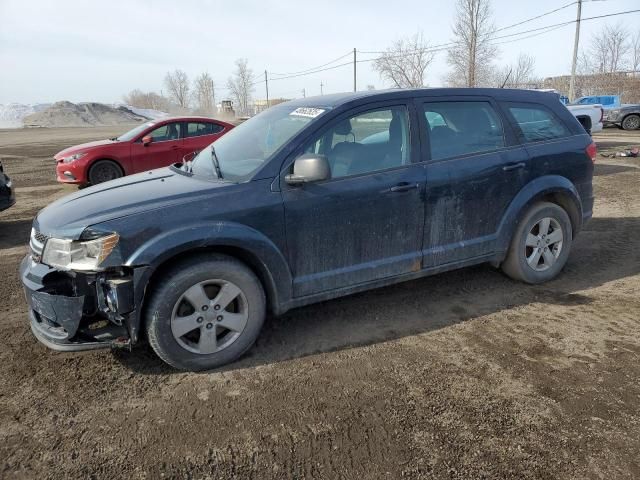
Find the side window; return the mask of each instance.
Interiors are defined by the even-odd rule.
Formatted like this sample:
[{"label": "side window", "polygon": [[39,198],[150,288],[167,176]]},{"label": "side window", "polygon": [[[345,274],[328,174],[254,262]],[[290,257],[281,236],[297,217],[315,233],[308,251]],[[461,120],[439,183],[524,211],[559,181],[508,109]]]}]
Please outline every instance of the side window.
[{"label": "side window", "polygon": [[514,118],[521,132],[522,141],[531,142],[550,140],[571,136],[571,132],[568,129],[555,114],[544,105],[534,104],[525,104],[507,103],[506,106]]},{"label": "side window", "polygon": [[217,124],[209,122],[188,122],[187,125],[186,137],[193,137],[205,135],[210,135],[219,133],[225,128]]},{"label": "side window", "polygon": [[304,152],[322,154],[327,156],[331,168],[332,178],[336,178],[353,175],[378,171],[394,167],[410,164],[409,148],[410,144],[409,127],[409,116],[406,106],[394,106],[361,113],[332,124],[313,140],[308,145]]},{"label": "side window", "polygon": [[431,149],[431,158],[436,160],[495,150],[505,146],[503,128],[500,118],[489,102],[479,101],[439,102],[424,103],[423,108],[429,136]]},{"label": "side window", "polygon": [[148,134],[152,137],[154,142],[159,142],[172,140],[176,140],[180,138],[179,127],[179,123],[169,123],[155,129]]}]

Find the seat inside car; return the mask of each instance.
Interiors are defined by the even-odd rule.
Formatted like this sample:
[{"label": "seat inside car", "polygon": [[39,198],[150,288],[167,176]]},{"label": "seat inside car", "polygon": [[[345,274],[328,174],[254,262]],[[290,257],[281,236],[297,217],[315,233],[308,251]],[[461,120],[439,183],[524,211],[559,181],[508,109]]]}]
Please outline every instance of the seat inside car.
[{"label": "seat inside car", "polygon": [[177,126],[175,123],[173,123],[168,125],[167,134],[167,140],[175,140],[179,139],[179,134]]}]

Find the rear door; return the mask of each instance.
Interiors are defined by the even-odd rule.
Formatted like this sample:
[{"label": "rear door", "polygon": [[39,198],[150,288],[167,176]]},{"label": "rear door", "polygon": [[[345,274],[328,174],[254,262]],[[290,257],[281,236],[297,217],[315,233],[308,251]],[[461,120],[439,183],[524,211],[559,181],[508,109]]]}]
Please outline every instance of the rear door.
[{"label": "rear door", "polygon": [[181,122],[169,122],[158,127],[145,135],[151,136],[152,142],[145,146],[142,142],[142,137],[133,142],[131,150],[133,173],[154,169],[170,165],[181,160],[181,156],[183,140],[181,131],[182,127]]},{"label": "rear door", "polygon": [[377,104],[346,113],[332,121],[308,142],[298,153],[314,153],[327,155],[333,178],[322,182],[291,186],[282,180],[283,176],[290,171],[290,166],[284,169],[281,180],[289,260],[294,276],[294,296],[303,296],[377,280],[421,269],[421,251],[424,216],[424,167],[415,163],[419,147],[416,136],[410,134],[410,125],[414,125],[415,113],[405,101],[392,104]]},{"label": "rear door", "polygon": [[498,227],[507,207],[517,194],[530,180],[532,173],[527,151],[516,140],[513,131],[503,118],[500,109],[491,98],[475,96],[425,98],[417,101],[423,139],[422,159],[426,167],[426,203],[423,258],[425,268],[463,261],[488,255],[495,251]]},{"label": "rear door", "polygon": [[190,121],[183,124],[185,130],[184,141],[182,145],[181,158],[188,155],[187,160],[193,157],[194,152],[198,152],[209,145],[222,135],[225,131],[225,126],[213,122],[201,121]]}]

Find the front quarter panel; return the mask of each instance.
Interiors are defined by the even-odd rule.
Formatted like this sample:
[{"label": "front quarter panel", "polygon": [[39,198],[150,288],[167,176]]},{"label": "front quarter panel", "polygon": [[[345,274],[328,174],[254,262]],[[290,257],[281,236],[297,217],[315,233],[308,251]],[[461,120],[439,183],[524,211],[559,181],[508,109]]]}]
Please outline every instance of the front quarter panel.
[{"label": "front quarter panel", "polygon": [[277,295],[277,305],[290,298],[291,278],[285,254],[286,243],[284,233],[282,200],[279,192],[272,192],[270,188],[271,178],[213,189],[207,194],[201,193],[191,201],[157,210],[147,211],[101,223],[91,228],[122,233],[117,254],[108,258],[106,267],[123,265],[130,267],[146,267],[146,280],[150,278],[154,271],[166,261],[197,250],[215,247],[231,247],[248,253],[262,264],[273,284],[266,286],[270,293]]}]

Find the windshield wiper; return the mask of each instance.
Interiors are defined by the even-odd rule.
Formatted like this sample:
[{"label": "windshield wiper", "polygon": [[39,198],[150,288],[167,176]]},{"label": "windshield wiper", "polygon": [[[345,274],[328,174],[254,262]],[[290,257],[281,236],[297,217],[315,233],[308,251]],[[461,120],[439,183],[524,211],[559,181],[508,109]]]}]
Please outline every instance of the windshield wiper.
[{"label": "windshield wiper", "polygon": [[216,173],[219,179],[223,179],[223,175],[220,166],[218,158],[215,149],[214,145],[211,145],[211,156],[213,165],[216,171]]}]

